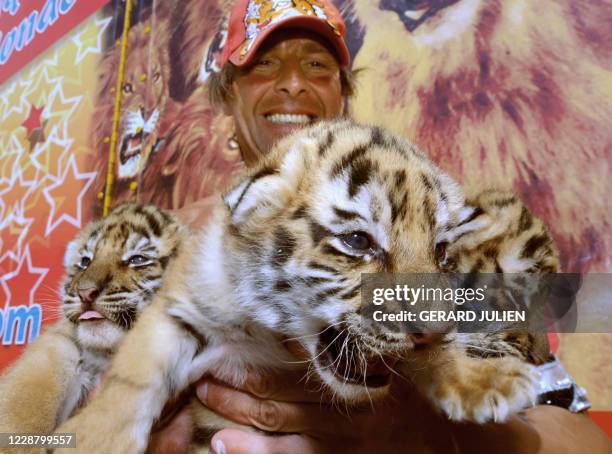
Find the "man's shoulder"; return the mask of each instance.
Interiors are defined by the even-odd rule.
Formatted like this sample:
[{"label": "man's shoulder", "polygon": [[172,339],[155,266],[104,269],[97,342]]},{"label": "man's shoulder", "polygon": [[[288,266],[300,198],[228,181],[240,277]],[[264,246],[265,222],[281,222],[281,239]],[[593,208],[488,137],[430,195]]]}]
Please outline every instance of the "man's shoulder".
[{"label": "man's shoulder", "polygon": [[197,229],[203,226],[210,218],[215,208],[219,206],[222,202],[220,193],[217,193],[198,200],[173,211],[173,212],[179,219],[183,223],[193,229]]}]

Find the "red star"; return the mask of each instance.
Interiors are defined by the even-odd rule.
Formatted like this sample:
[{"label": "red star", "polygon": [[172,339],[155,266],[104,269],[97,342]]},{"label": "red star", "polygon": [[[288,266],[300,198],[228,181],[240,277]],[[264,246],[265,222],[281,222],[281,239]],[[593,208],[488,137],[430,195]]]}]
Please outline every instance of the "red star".
[{"label": "red star", "polygon": [[20,259],[16,270],[5,274],[0,278],[6,299],[11,301],[4,301],[12,305],[32,305],[35,301],[34,296],[48,271],[46,268],[33,267],[30,250],[26,246],[26,250]]},{"label": "red star", "polygon": [[26,128],[28,137],[37,129],[39,129],[43,127],[41,120],[42,113],[45,106],[38,108],[32,105],[28,117],[21,125]]}]

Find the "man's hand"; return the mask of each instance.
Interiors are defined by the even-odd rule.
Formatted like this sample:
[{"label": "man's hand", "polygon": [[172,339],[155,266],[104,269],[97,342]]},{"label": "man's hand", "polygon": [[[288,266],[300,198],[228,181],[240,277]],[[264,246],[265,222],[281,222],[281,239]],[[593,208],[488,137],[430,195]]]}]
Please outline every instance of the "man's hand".
[{"label": "man's hand", "polygon": [[[318,390],[321,386],[312,382],[304,384],[302,371],[278,375],[250,374],[242,390],[237,390],[210,378],[200,381],[196,388],[198,398],[217,413],[235,422],[276,434],[270,435],[233,429],[226,429],[219,432],[213,437],[213,447],[217,453],[328,453],[349,452],[360,453],[404,452],[407,448],[418,453],[420,447],[440,452],[453,452],[448,421],[441,418],[405,384],[393,388],[393,397],[384,402],[359,408],[350,408],[342,404],[332,405],[328,396]],[[167,427],[153,435],[148,454],[161,453],[186,453],[191,432],[191,421],[188,414],[181,412]]]},{"label": "man's hand", "polygon": [[502,424],[454,424],[434,412],[426,401],[420,398],[407,383],[399,381],[393,386],[391,399],[370,408],[350,409],[341,405],[337,408],[317,401],[321,396],[294,385],[296,377],[262,377],[254,375],[249,377],[244,390],[239,391],[210,380],[203,381],[197,388],[198,397],[214,411],[233,421],[268,431],[289,434],[273,436],[233,429],[222,430],[213,436],[213,448],[217,454],[264,454],[287,453],[304,454],[349,452],[354,453],[449,453],[458,452],[503,454],[508,453],[524,454],[573,452],[612,453],[612,443],[586,414],[573,414],[559,407],[541,406],[532,408]]},{"label": "man's hand", "polygon": [[[586,415],[574,414],[559,408],[541,406],[532,408],[502,424],[454,424],[434,411],[429,403],[417,393],[405,379],[394,377],[389,398],[363,408],[351,408],[341,403],[332,404],[333,399],[321,391],[321,385],[312,381],[304,383],[304,371],[275,375],[250,374],[242,389],[238,390],[210,378],[204,379],[196,385],[197,397],[213,411],[237,423],[276,433],[271,435],[234,429],[222,430],[213,436],[212,447],[219,454],[264,453],[305,454],[349,452],[354,453],[451,453],[456,452],[485,453],[543,453],[576,452],[605,453],[612,452],[612,446],[606,436]],[[181,414],[183,419],[178,422],[174,421],[166,428],[153,436],[149,453],[186,453],[191,432],[191,422],[188,415]],[[304,357],[293,344],[289,348],[296,357]]]},{"label": "man's hand", "polygon": [[279,376],[250,375],[242,390],[236,390],[213,380],[204,380],[197,388],[197,395],[203,403],[219,414],[233,421],[269,432],[278,433],[273,436],[233,429],[224,429],[213,437],[213,447],[217,453],[322,453],[355,452],[370,453],[416,451],[428,449],[441,452],[453,452],[453,444],[448,422],[435,413],[405,382],[399,386],[394,386],[392,396],[387,401],[360,408],[350,408],[343,404],[331,405],[324,395],[314,390],[318,385],[303,386],[303,372]]},{"label": "man's hand", "polygon": [[185,407],[178,412],[168,425],[161,430],[157,432],[152,433],[147,454],[182,454],[187,452],[191,439],[193,431],[193,423],[189,409],[189,407]]}]

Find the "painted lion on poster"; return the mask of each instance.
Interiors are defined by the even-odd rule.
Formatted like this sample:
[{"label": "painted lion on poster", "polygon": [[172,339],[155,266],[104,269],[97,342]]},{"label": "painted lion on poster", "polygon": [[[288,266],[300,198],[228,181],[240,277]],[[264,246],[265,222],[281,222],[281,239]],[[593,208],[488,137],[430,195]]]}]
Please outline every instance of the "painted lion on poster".
[{"label": "painted lion on poster", "polygon": [[561,249],[565,270],[612,270],[608,252],[611,239],[607,204],[612,144],[612,102],[612,29],[609,25],[612,9],[611,1],[449,0],[410,1],[382,0],[378,2],[353,2],[355,14],[366,31],[364,44],[357,54],[355,66],[368,68],[360,77],[359,99],[353,107],[357,119],[385,124],[421,145],[438,164],[468,186],[503,185],[513,187],[536,213],[548,222]]},{"label": "painted lion on poster", "polygon": [[[148,164],[153,154],[159,150],[163,142],[159,129],[160,120],[169,100],[169,87],[170,71],[167,47],[168,33],[162,22],[156,25],[154,32],[147,21],[132,27],[129,33],[128,48],[124,78],[121,88],[122,102],[121,114],[119,120],[118,139],[115,158],[116,163],[115,174],[117,187],[121,191],[129,188],[129,183],[138,177]],[[115,101],[115,94],[121,50],[119,43],[107,51],[98,69],[99,74],[92,134],[93,163],[98,175],[97,188],[103,190],[106,176]],[[119,197],[123,202],[126,197]]]},{"label": "painted lion on poster", "polygon": [[[188,8],[166,9],[148,15],[146,20],[133,26],[129,31],[127,60],[122,90],[122,103],[112,197],[113,206],[129,200],[156,204],[160,207],[174,209],[218,191],[230,177],[239,161],[237,152],[226,149],[227,139],[231,134],[232,125],[210,107],[206,90],[198,79],[207,51],[223,19],[222,11],[213,1],[194,0]],[[93,136],[93,165],[98,172],[97,189],[104,191],[107,169],[108,153],[115,99],[113,90],[117,82],[121,49],[118,45],[107,50],[99,69],[99,78]],[[102,208],[99,204],[95,209],[98,214]]]},{"label": "painted lion on poster", "polygon": [[163,148],[153,157],[143,173],[139,190],[139,200],[169,209],[177,209],[203,198],[222,191],[240,165],[239,152],[228,148],[227,141],[233,127],[232,119],[219,114],[209,105],[207,90],[203,87],[198,87],[184,103],[174,102],[169,104],[160,128],[164,133]]}]

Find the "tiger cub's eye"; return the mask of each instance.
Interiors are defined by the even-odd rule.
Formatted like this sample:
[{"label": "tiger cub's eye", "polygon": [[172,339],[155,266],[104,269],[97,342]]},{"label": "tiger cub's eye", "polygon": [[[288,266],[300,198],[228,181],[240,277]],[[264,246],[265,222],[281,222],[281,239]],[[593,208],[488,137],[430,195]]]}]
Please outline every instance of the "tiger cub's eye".
[{"label": "tiger cub's eye", "polygon": [[350,248],[359,251],[366,251],[374,247],[374,242],[368,234],[364,232],[359,231],[341,235],[340,239],[345,243],[344,244]]},{"label": "tiger cub's eye", "polygon": [[150,263],[151,261],[150,259],[142,255],[134,255],[130,257],[129,257],[127,261],[128,264],[134,266],[141,266]]},{"label": "tiger cub's eye", "polygon": [[84,269],[88,267],[91,263],[91,259],[89,257],[83,256],[80,261],[78,265],[80,268]]},{"label": "tiger cub's eye", "polygon": [[448,243],[446,242],[441,242],[435,245],[435,257],[438,264],[443,264],[446,260],[447,256],[446,251]]}]

